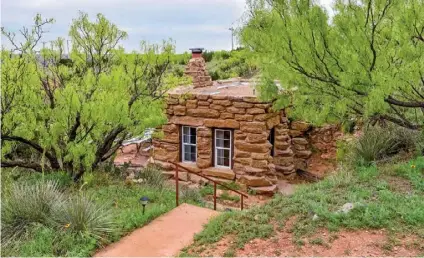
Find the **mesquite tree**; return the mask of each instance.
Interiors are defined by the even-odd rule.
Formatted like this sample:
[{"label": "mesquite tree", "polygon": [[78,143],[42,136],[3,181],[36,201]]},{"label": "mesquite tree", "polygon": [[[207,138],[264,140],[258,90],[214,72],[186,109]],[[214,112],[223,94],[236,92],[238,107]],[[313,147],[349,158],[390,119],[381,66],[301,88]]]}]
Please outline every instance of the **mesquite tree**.
[{"label": "mesquite tree", "polygon": [[63,39],[55,40],[50,46],[36,50],[45,31],[44,27],[53,20],[44,20],[37,14],[32,30],[24,28],[20,31],[25,41],[19,44],[15,39],[15,34],[2,29],[3,34],[11,43],[14,49],[8,50],[3,48],[1,52],[2,65],[1,72],[1,107],[2,167],[21,166],[39,171],[46,170],[67,170],[77,181],[85,171],[94,169],[102,162],[112,157],[124,139],[142,134],[146,128],[158,126],[165,121],[162,97],[168,89],[178,84],[181,78],[176,78],[169,72],[170,58],[174,51],[173,45],[169,42],[165,42],[161,45],[149,45],[142,42],[140,52],[126,53],[118,44],[128,35],[99,13],[95,22],[91,22],[86,14],[82,13],[72,23],[69,34],[72,40],[72,48],[69,55],[65,55],[66,47]]},{"label": "mesquite tree", "polygon": [[[253,51],[261,69],[265,83],[260,87],[263,98],[276,100],[276,104],[281,107],[293,105],[291,114],[316,122],[338,121],[355,117],[367,118],[375,122],[389,121],[410,129],[422,129],[424,125],[424,2],[420,0],[342,0],[334,1],[332,15],[328,15],[325,8],[310,0],[251,0],[249,4],[248,19],[240,34],[242,42]],[[279,79],[283,90],[270,81],[275,79]]]}]

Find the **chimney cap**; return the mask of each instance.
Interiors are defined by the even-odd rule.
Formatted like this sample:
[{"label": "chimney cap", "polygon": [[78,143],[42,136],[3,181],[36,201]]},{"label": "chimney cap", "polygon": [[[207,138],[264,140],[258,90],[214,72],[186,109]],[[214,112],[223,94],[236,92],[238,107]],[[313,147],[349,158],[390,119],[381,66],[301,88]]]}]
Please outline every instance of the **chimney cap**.
[{"label": "chimney cap", "polygon": [[190,49],[192,53],[202,53],[204,49],[205,48],[190,48],[189,51]]}]

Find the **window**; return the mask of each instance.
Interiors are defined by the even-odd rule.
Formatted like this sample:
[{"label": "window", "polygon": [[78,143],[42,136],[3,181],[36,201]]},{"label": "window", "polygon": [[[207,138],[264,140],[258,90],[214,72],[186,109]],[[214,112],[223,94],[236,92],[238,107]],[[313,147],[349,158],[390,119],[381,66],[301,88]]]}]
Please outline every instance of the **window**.
[{"label": "window", "polygon": [[182,162],[196,162],[196,155],[197,151],[196,142],[196,127],[182,126]]},{"label": "window", "polygon": [[215,144],[215,167],[226,167],[230,168],[231,166],[231,153],[232,149],[231,145],[232,141],[232,134],[231,130],[215,129],[215,140],[214,138]]}]

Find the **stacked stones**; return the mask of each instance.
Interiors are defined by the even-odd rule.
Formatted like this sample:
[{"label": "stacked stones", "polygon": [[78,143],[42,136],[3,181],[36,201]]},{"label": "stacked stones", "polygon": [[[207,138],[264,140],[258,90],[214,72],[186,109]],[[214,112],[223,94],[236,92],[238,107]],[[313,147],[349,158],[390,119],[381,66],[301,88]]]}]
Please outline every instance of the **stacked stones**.
[{"label": "stacked stones", "polygon": [[194,88],[198,88],[212,86],[213,82],[206,69],[206,67],[205,60],[201,57],[195,57],[190,59],[188,64],[186,67],[185,74],[192,77],[193,79],[193,86]]},{"label": "stacked stones", "polygon": [[306,169],[308,164],[307,162],[312,154],[309,142],[305,134],[311,129],[311,125],[305,122],[301,121],[293,121],[290,125],[289,135],[293,138],[291,139],[292,143],[292,147],[295,157],[294,164],[296,169]]},{"label": "stacked stones", "polygon": [[340,129],[340,125],[324,125],[326,126],[313,128],[308,134],[308,138],[310,139],[310,142],[319,153],[321,158],[326,159],[333,158],[335,152],[337,148],[336,143],[343,135]]},{"label": "stacked stones", "polygon": [[[166,112],[168,116],[168,124],[163,126],[163,138],[154,141],[155,153],[155,159],[163,162],[170,161],[179,162],[179,140],[178,126],[184,125],[197,127],[197,145],[198,151],[196,164],[204,174],[228,179],[236,179],[250,187],[262,187],[275,185],[276,177],[273,159],[270,154],[271,145],[268,141],[270,129],[281,123],[280,113],[272,110],[269,103],[260,102],[256,97],[250,97],[215,95],[188,95],[170,94],[168,98]],[[212,168],[212,128],[234,129],[234,150],[233,168],[230,172]]]},{"label": "stacked stones", "polygon": [[294,153],[292,149],[292,143],[290,135],[290,131],[287,118],[283,116],[282,119],[282,123],[275,127],[275,141],[274,145],[275,147],[274,152],[275,152],[274,156],[274,160],[275,168],[279,176],[284,178],[293,179],[295,176],[295,166],[294,164],[295,160]]}]

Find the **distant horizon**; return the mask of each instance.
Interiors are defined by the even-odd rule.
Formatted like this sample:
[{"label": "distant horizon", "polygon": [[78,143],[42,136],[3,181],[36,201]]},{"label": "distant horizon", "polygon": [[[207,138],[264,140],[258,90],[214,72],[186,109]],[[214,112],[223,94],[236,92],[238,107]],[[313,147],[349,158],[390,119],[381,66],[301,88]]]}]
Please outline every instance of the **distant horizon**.
[{"label": "distant horizon", "polygon": [[[238,27],[246,6],[245,0],[127,0],[92,0],[88,1],[80,0],[2,0],[1,7],[1,26],[10,31],[16,32],[24,26],[30,27],[36,14],[40,13],[43,18],[55,18],[55,23],[47,26],[49,32],[45,34],[43,41],[47,43],[60,37],[69,40],[68,31],[73,19],[78,17],[80,11],[88,13],[90,19],[95,19],[96,13],[102,13],[109,20],[128,33],[128,39],[121,42],[126,52],[139,51],[139,42],[143,40],[152,43],[160,43],[164,40],[172,39],[175,44],[176,53],[181,54],[185,52],[190,52],[188,48],[202,47],[207,51],[231,50],[231,34],[230,27]],[[1,45],[9,49],[10,45],[3,35]],[[321,0],[322,4],[327,7],[332,0]],[[235,37],[234,49],[239,46]]]}]

